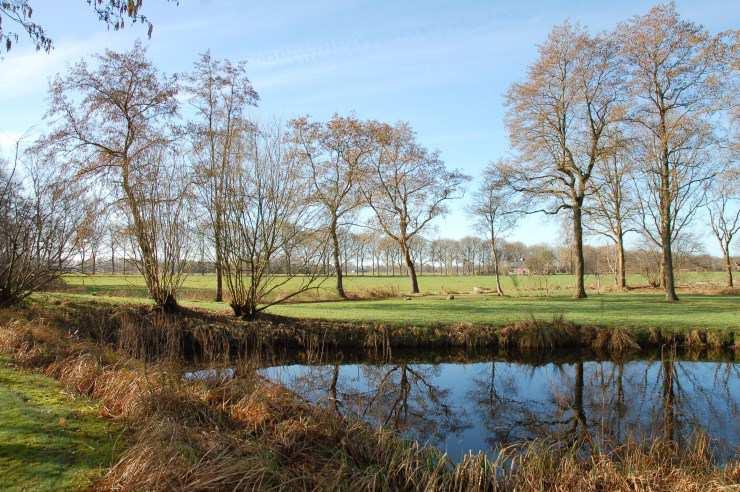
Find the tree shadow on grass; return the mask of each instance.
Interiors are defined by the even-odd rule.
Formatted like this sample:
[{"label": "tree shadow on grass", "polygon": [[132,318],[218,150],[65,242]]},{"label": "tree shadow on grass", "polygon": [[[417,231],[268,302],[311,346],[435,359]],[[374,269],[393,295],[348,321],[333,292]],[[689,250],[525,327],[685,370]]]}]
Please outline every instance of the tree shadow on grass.
[{"label": "tree shadow on grass", "polygon": [[95,410],[82,399],[75,399],[64,394],[59,386],[48,380],[37,375],[3,367],[0,359],[0,490],[54,490],[83,488],[89,486],[89,479],[111,464],[114,459],[118,429],[97,416]]}]

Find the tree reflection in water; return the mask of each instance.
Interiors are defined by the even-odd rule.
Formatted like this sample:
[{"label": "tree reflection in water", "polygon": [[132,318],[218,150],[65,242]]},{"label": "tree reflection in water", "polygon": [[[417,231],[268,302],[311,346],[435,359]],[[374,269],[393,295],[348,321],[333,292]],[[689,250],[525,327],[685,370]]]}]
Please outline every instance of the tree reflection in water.
[{"label": "tree reflection in water", "polygon": [[421,440],[438,440],[448,433],[456,433],[470,425],[464,409],[449,400],[450,390],[435,384],[434,377],[439,376],[440,368],[432,365],[415,365],[401,363],[393,365],[357,365],[305,366],[296,374],[283,382],[298,393],[316,402],[324,404],[343,415],[365,419],[377,427],[388,427]]},{"label": "tree reflection in water", "polygon": [[439,364],[406,363],[291,366],[266,369],[266,375],[279,379],[298,393],[343,415],[364,419],[374,426],[393,428],[408,437],[441,446],[455,459],[468,451],[490,451],[500,446],[535,438],[548,438],[566,444],[578,442],[601,449],[608,449],[630,437],[641,439],[664,437],[683,443],[696,431],[706,432],[712,438],[721,459],[737,453],[740,442],[740,365],[731,363],[682,361],[668,351],[664,357],[632,361],[578,361],[571,363],[550,363],[537,366],[505,361]]}]

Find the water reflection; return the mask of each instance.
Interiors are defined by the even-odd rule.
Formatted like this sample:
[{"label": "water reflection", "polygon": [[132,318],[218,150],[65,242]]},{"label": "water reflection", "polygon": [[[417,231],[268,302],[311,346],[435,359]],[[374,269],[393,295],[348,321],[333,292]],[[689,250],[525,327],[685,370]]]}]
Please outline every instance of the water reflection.
[{"label": "water reflection", "polygon": [[727,362],[679,361],[667,356],[661,360],[611,361],[583,361],[537,365],[503,361],[467,363],[420,363],[288,365],[262,369],[263,374],[282,383],[310,400],[328,407],[340,414],[361,418],[376,426],[393,428],[408,437],[436,445],[458,460],[467,451],[489,451],[503,445],[539,437],[550,437],[566,444],[577,440],[599,448],[606,448],[622,442],[629,436],[639,439],[665,437],[684,443],[694,431],[702,430],[711,437],[719,460],[723,461],[737,454],[740,446],[740,365]]}]

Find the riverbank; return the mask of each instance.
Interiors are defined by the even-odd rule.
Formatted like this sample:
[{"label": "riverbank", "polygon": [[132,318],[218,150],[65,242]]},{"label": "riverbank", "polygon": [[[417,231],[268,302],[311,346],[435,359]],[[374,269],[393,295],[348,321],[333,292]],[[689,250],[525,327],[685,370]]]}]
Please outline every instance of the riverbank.
[{"label": "riverbank", "polygon": [[[724,337],[734,338],[734,334],[740,332],[740,295],[709,295],[685,294],[679,303],[666,303],[661,295],[653,293],[631,293],[594,296],[581,301],[567,296],[539,297],[499,297],[489,294],[454,295],[454,299],[428,296],[376,300],[300,303],[275,306],[267,311],[268,315],[291,319],[300,324],[308,320],[346,324],[385,326],[395,328],[414,327],[417,331],[444,326],[484,326],[498,328],[529,322],[546,323],[559,319],[581,326],[594,326],[627,330],[639,339],[649,336],[652,330],[684,337],[692,331],[724,333]],[[150,300],[140,297],[116,297],[54,293],[36,296],[40,302],[73,303],[102,303],[114,305],[150,305]],[[233,319],[229,306],[224,303],[183,301],[184,308],[205,311]]]},{"label": "riverbank", "polygon": [[131,357],[153,360],[164,358],[210,362],[249,357],[274,357],[282,351],[297,351],[307,353],[324,353],[328,351],[353,351],[381,358],[399,350],[416,349],[483,351],[491,355],[500,354],[506,357],[534,357],[560,349],[588,349],[599,353],[622,354],[638,350],[659,349],[667,344],[704,356],[713,352],[740,353],[740,328],[732,324],[714,327],[650,326],[629,327],[606,325],[578,324],[560,315],[543,319],[522,317],[517,321],[501,324],[488,324],[465,322],[439,322],[435,323],[352,321],[301,318],[267,315],[254,322],[243,321],[227,314],[203,310],[184,309],[177,315],[165,315],[143,304],[117,304],[106,301],[74,300],[57,298],[34,305],[39,315],[51,319],[84,337],[102,343],[111,344]]},{"label": "riverbank", "polygon": [[[5,312],[0,317],[0,350],[19,366],[54,377],[69,390],[99,401],[102,415],[127,427],[131,435],[127,449],[94,487],[101,489],[192,490],[246,488],[270,489],[367,490],[563,490],[607,488],[611,490],[633,490],[638,483],[657,489],[708,490],[740,482],[740,462],[721,467],[714,465],[706,439],[698,437],[691,446],[677,446],[669,442],[640,443],[630,442],[610,454],[594,449],[590,456],[581,455],[578,446],[538,441],[506,448],[495,461],[484,455],[467,456],[457,465],[434,449],[403,441],[391,432],[373,430],[362,422],[347,419],[312,405],[280,386],[266,381],[255,373],[260,361],[246,355],[258,346],[245,347],[255,332],[241,339],[245,346],[236,351],[234,380],[185,381],[182,377],[183,365],[176,355],[188,347],[198,347],[216,363],[232,348],[230,339],[215,334],[223,330],[244,330],[247,324],[232,325],[216,315],[201,313],[171,318],[139,307],[62,304]],[[280,341],[298,341],[311,350],[326,350],[320,343],[327,326],[298,327],[277,319],[259,323],[258,333],[277,331],[271,339],[260,338],[258,347],[276,350]]]}]

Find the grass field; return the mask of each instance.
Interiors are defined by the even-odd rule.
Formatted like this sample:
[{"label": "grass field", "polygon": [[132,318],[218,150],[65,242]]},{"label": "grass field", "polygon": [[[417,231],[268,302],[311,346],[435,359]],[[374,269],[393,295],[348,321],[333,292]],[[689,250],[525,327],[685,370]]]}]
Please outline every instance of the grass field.
[{"label": "grass field", "polygon": [[356,301],[345,303],[310,303],[276,306],[270,312],[287,316],[343,320],[372,321],[390,323],[425,324],[467,322],[478,324],[504,324],[531,319],[549,320],[561,316],[574,323],[599,326],[650,327],[684,330],[693,328],[740,329],[740,296],[715,296],[683,295],[680,304],[667,304],[659,294],[596,294],[585,300],[575,300],[567,296],[528,298],[521,297],[499,298],[492,296],[465,297],[452,300],[430,298],[394,299],[375,301]]},{"label": "grass field", "polygon": [[[577,301],[571,298],[569,289],[574,278],[565,274],[548,277],[504,277],[505,289],[509,295],[503,298],[487,294],[472,294],[473,287],[492,288],[495,281],[489,276],[463,277],[424,276],[420,278],[421,288],[426,295],[405,300],[401,295],[381,300],[357,300],[341,302],[304,302],[275,306],[268,312],[291,317],[426,325],[430,324],[466,322],[480,324],[500,325],[533,318],[547,320],[562,316],[569,321],[581,324],[643,328],[665,328],[683,331],[691,328],[740,329],[740,295],[702,295],[683,292],[679,304],[664,303],[662,294],[656,291],[640,290],[625,293],[591,290],[589,299]],[[142,278],[138,276],[72,276],[65,279],[72,289],[61,295],[84,299],[96,299],[114,302],[148,302]],[[188,278],[185,288],[202,295],[182,296],[184,305],[226,312],[231,311],[227,303],[213,303],[214,277],[194,275]],[[346,283],[349,292],[367,292],[373,289],[398,290],[407,280],[403,277],[348,277]],[[721,284],[722,276],[716,273],[700,274],[683,275],[682,284],[695,290]],[[331,278],[317,297],[330,299]],[[645,281],[634,275],[630,280],[635,285]],[[593,276],[587,282],[593,287],[598,284]],[[448,301],[446,293],[454,293],[454,299]],[[610,279],[602,278],[608,285]]]},{"label": "grass field", "polygon": [[[147,297],[148,293],[142,275],[68,275],[63,278],[68,290],[75,293],[119,297]],[[503,276],[501,280],[505,293],[510,296],[547,296],[555,294],[569,294],[575,283],[574,275],[561,274],[557,275]],[[404,276],[347,276],[344,280],[345,291],[356,298],[386,297],[390,294],[403,294],[411,290],[408,278]],[[495,289],[495,276],[456,276],[424,275],[419,277],[420,290],[425,294],[471,293],[474,288]],[[194,274],[187,278],[179,293],[180,299],[193,300],[213,300],[215,291],[215,275],[209,274],[204,275]],[[701,288],[722,287],[726,277],[721,272],[680,272],[677,278],[678,286]],[[336,300],[333,276],[323,280],[320,286],[303,295],[302,300]],[[612,276],[600,275],[588,275],[586,279],[587,290],[591,293],[612,291],[614,282]],[[641,275],[633,274],[628,277],[628,285],[635,287],[647,287],[647,280]],[[291,287],[289,282],[286,289]]]},{"label": "grass field", "polygon": [[8,366],[7,360],[0,357],[0,490],[77,490],[89,487],[91,478],[101,474],[112,463],[117,435],[116,426],[99,418],[96,406],[87,399],[66,394],[58,382],[40,375],[14,369]]}]

